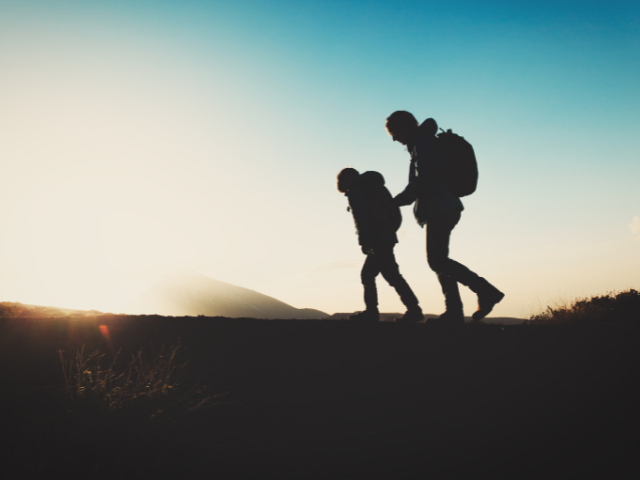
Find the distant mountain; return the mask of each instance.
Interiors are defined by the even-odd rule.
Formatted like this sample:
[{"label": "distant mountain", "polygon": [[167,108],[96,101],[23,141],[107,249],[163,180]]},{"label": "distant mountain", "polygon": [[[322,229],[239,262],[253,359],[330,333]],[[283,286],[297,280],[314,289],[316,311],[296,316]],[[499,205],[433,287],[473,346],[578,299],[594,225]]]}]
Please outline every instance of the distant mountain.
[{"label": "distant mountain", "polygon": [[276,299],[252,290],[216,280],[201,274],[190,272],[184,272],[162,280],[124,309],[130,314],[154,314],[172,316],[221,316],[235,318],[245,317],[267,319],[320,319],[328,317],[326,313],[312,309],[298,309]]}]

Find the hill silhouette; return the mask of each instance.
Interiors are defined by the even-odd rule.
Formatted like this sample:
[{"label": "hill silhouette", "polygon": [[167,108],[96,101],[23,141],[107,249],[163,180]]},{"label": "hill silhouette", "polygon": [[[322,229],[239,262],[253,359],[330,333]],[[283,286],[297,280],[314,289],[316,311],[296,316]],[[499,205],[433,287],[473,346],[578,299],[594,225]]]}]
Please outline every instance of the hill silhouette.
[{"label": "hill silhouette", "polygon": [[81,317],[101,315],[104,313],[96,310],[89,310],[89,311],[49,306],[44,306],[24,304],[17,302],[0,302],[0,318],[51,318],[74,317]]},{"label": "hill silhouette", "polygon": [[181,272],[159,282],[127,307],[127,313],[136,314],[150,314],[174,316],[220,316],[232,318],[293,319],[321,319],[329,315],[319,310],[305,308],[299,309],[274,298],[249,289],[216,280],[196,272]]}]

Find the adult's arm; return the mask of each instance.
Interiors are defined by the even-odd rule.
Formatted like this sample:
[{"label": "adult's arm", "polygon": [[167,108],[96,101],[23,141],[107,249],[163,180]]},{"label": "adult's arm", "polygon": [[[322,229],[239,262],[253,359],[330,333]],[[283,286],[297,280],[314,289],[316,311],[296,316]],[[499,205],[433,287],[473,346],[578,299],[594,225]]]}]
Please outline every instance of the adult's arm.
[{"label": "adult's arm", "polygon": [[426,136],[419,139],[414,148],[414,159],[411,166],[410,180],[406,188],[394,198],[395,203],[399,206],[409,205],[419,198],[427,198],[434,194],[437,178],[437,171],[439,167],[440,157],[437,150],[436,136]]},{"label": "adult's arm", "polygon": [[428,197],[434,194],[438,176],[438,170],[440,166],[441,157],[438,150],[437,137],[433,136],[426,136],[419,140],[415,147],[417,162],[417,177],[419,180],[420,190]]},{"label": "adult's arm", "polygon": [[[420,192],[420,186],[417,177],[414,177],[408,184],[403,191],[394,197],[394,203],[399,206],[404,206],[412,204],[419,196]],[[411,167],[413,170],[413,165]]]}]

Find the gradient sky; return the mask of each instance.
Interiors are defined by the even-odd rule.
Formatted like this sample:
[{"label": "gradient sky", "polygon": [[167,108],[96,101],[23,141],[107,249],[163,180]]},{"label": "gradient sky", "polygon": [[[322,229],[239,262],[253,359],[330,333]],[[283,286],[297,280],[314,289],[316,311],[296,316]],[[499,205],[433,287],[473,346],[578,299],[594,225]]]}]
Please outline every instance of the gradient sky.
[{"label": "gradient sky", "polygon": [[[526,317],[552,302],[640,286],[640,2],[486,1],[433,2],[331,1],[10,1],[0,2],[0,300],[64,307],[120,312],[155,280],[173,270],[186,268],[275,297],[297,307],[315,308],[331,313],[363,309],[359,271],[364,258],[360,252],[345,198],[335,190],[335,175],[345,166],[381,172],[394,195],[406,185],[409,154],[385,133],[384,120],[393,110],[410,110],[421,120],[428,117],[464,136],[475,148],[480,170],[479,190],[464,200],[465,212],[452,237],[451,254],[508,294],[492,315]],[[396,254],[402,271],[429,314],[443,311],[443,296],[425,258],[424,233],[406,206]],[[380,278],[381,310],[402,311],[395,292]],[[475,309],[475,296],[467,290],[463,293],[467,315]]]}]

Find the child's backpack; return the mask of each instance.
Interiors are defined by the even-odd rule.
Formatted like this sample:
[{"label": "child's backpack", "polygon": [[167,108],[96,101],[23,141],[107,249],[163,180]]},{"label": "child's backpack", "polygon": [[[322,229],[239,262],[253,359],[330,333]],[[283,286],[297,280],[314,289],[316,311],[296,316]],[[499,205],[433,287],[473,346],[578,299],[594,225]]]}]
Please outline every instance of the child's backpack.
[{"label": "child's backpack", "polygon": [[443,131],[437,135],[442,161],[439,171],[439,176],[456,196],[463,197],[471,194],[475,192],[478,180],[478,169],[475,155],[472,145],[462,137],[454,133],[450,129],[446,131],[439,129]]},{"label": "child's backpack", "polygon": [[402,219],[400,208],[394,203],[393,198],[389,191],[385,186],[377,184],[368,184],[366,187],[368,204],[371,214],[371,218],[376,231],[383,234],[392,234],[397,232],[401,225]]}]

